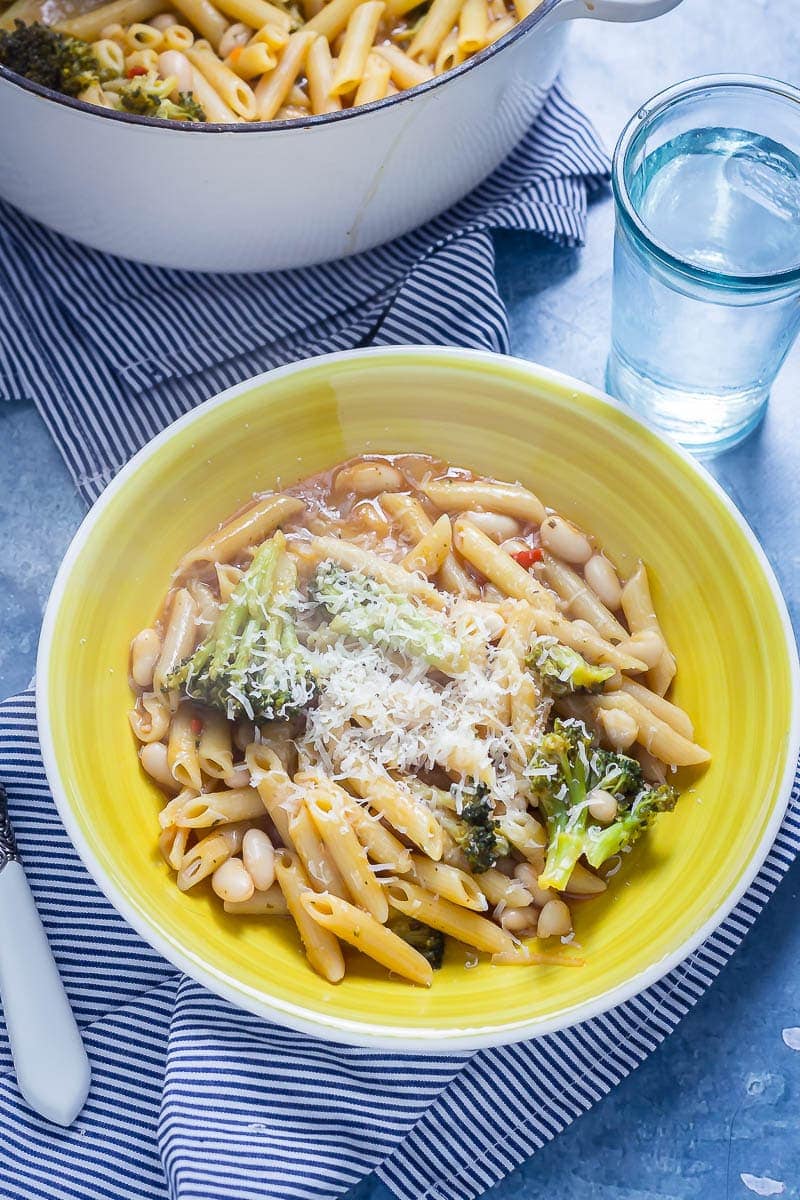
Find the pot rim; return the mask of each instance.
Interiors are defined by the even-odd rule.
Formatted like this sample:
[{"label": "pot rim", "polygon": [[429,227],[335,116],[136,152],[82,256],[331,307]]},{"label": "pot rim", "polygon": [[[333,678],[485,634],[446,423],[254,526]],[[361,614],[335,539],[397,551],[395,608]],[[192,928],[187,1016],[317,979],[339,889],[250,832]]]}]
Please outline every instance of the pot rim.
[{"label": "pot rim", "polygon": [[281,121],[228,123],[175,121],[106,109],[42,86],[0,64],[0,79],[24,91],[99,119],[193,135],[226,133],[233,134],[265,133],[312,128],[354,119],[399,104],[411,101],[461,76],[495,56],[506,47],[534,30],[542,20],[560,4],[562,0],[544,0],[536,9],[496,41],[454,68],[423,83],[371,103],[331,113]]}]

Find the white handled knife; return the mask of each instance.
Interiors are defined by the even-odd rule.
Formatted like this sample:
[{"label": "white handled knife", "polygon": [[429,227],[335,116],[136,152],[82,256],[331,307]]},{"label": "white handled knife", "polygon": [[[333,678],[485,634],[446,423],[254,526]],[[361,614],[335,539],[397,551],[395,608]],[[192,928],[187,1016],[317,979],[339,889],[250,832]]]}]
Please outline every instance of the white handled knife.
[{"label": "white handled knife", "polygon": [[24,872],[9,819],[5,790],[0,784],[0,999],[8,1032],[20,1092],[29,1105],[42,1116],[64,1127],[71,1124],[84,1106],[91,1079],[89,1062]]}]

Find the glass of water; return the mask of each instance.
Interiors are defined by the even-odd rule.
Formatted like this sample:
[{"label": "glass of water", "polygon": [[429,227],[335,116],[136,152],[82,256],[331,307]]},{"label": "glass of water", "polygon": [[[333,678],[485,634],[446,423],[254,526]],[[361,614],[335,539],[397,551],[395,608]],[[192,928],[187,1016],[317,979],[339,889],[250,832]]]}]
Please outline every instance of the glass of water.
[{"label": "glass of water", "polygon": [[658,95],[638,112],[622,133],[614,155],[613,184],[616,207],[612,347],[607,370],[607,389],[695,453],[714,452],[733,446],[755,427],[765,412],[771,385],[800,327],[800,89],[759,77],[718,75],[687,81]]}]

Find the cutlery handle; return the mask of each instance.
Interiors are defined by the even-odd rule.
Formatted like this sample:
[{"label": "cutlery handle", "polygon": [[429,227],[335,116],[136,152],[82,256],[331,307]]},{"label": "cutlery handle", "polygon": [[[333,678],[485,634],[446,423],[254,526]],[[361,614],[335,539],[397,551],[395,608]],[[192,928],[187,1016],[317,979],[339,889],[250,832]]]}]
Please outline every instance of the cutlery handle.
[{"label": "cutlery handle", "polygon": [[91,1075],[88,1059],[21,863],[10,860],[0,872],[0,994],[20,1091],[30,1106],[48,1119],[62,1126],[70,1125],[81,1110],[88,1094]]}]

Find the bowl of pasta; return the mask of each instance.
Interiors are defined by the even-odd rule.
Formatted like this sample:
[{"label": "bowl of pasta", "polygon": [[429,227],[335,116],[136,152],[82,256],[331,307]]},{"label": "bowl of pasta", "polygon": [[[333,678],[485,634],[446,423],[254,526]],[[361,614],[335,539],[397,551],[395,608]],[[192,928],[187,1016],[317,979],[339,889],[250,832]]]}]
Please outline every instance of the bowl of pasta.
[{"label": "bowl of pasta", "polygon": [[211,399],[165,431],[125,467],[89,513],[61,566],[45,616],[38,669],[38,715],[46,771],[65,826],[93,877],[132,926],[180,969],[242,1007],[297,1029],[348,1042],[443,1051],[524,1039],[591,1017],[655,982],[697,946],[731,909],[756,874],[782,821],[798,750],[798,659],[781,593],[758,543],[732,504],[700,466],[600,393],[541,367],[484,352],[405,347],[334,354],[270,372]]},{"label": "bowl of pasta", "polygon": [[619,21],[645,20],[675,7],[681,0],[317,0],[111,0],[84,12],[70,0],[13,0],[0,14],[0,196],[47,226],[97,249],[160,266],[226,272],[292,268],[353,254],[400,235],[449,207],[487,176],[518,142],[543,104],[559,70],[568,20],[580,16]]}]

